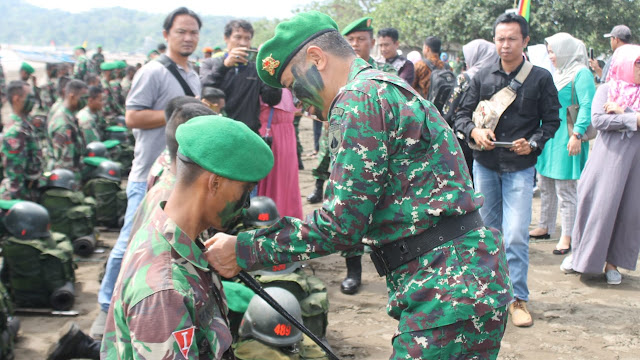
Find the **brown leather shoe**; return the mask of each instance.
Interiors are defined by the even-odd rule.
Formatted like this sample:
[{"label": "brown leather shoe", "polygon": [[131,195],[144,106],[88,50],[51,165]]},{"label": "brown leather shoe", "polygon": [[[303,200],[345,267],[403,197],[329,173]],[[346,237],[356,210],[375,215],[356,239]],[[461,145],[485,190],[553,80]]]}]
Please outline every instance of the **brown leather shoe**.
[{"label": "brown leather shoe", "polygon": [[526,306],[526,302],[517,298],[515,302],[509,305],[509,315],[514,325],[520,327],[528,327],[533,325],[533,319]]}]

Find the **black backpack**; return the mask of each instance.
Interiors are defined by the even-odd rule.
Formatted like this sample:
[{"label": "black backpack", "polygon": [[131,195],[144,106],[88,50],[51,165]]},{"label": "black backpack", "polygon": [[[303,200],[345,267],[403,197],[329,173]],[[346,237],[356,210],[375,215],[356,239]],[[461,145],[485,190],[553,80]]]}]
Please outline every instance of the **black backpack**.
[{"label": "black backpack", "polygon": [[456,76],[451,70],[446,68],[442,69],[437,69],[430,61],[426,61],[427,66],[431,69],[430,82],[429,90],[427,96],[427,100],[434,104],[434,105],[442,115],[443,107],[450,97],[456,84]]}]

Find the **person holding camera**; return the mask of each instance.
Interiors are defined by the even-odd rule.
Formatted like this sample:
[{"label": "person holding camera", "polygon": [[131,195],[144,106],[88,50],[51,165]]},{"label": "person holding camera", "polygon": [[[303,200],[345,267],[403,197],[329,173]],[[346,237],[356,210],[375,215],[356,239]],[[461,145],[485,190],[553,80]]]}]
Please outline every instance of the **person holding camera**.
[{"label": "person holding camera", "polygon": [[281,90],[272,88],[260,80],[257,73],[255,59],[257,51],[250,46],[254,33],[251,23],[245,20],[233,20],[226,24],[224,31],[224,40],[227,45],[227,49],[224,55],[206,59],[201,63],[200,78],[203,87],[215,87],[223,91],[226,96],[226,113],[228,117],[244,123],[257,133],[260,126],[260,96],[267,96],[274,99],[276,105],[280,100]]}]

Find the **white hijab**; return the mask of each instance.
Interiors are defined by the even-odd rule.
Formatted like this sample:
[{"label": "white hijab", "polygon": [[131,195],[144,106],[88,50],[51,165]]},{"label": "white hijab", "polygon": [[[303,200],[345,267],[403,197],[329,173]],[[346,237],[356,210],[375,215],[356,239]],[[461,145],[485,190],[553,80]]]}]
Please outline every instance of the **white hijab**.
[{"label": "white hijab", "polygon": [[492,43],[483,39],[476,39],[463,46],[463,53],[468,70],[465,72],[471,79],[477,72],[481,68],[497,62],[499,58],[497,53],[495,44]]},{"label": "white hijab", "polygon": [[573,81],[578,71],[584,67],[588,67],[588,60],[586,48],[583,42],[566,33],[561,32],[545,39],[545,43],[552,49],[556,57],[556,62],[555,66],[556,70],[553,75],[554,83],[558,91]]}]

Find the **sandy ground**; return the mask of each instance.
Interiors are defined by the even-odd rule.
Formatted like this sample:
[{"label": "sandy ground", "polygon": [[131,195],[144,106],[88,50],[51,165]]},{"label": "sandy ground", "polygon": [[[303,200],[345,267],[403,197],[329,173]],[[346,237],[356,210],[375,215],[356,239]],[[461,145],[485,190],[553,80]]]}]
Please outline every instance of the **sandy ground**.
[{"label": "sandy ground", "polygon": [[[600,276],[565,275],[558,269],[563,257],[550,254],[557,238],[550,241],[532,243],[529,279],[531,295],[530,307],[536,324],[530,328],[517,328],[509,325],[503,339],[500,359],[640,359],[640,271],[623,271],[623,284],[609,287]],[[378,277],[368,256],[363,257],[364,270],[362,291],[352,296],[342,294],[338,288],[346,272],[343,258],[337,254],[308,262],[317,276],[324,280],[329,290],[330,305],[328,341],[342,359],[388,359],[391,352],[391,338],[397,322],[384,313],[387,297],[384,279]],[[78,317],[20,316],[22,327],[16,351],[16,360],[43,359],[48,347],[59,338],[58,331],[69,319],[77,322],[82,329],[88,331],[97,312],[98,275],[108,255],[108,251],[78,260],[75,310],[79,312]],[[304,198],[313,190],[314,182],[310,172],[318,160],[304,156],[305,170],[300,171],[300,186],[306,215],[317,207],[307,204]],[[306,154],[312,150],[311,120],[303,119],[300,128],[302,140]],[[102,231],[101,240],[108,246],[113,245],[118,233]],[[534,225],[539,215],[539,198],[534,198]]]}]

